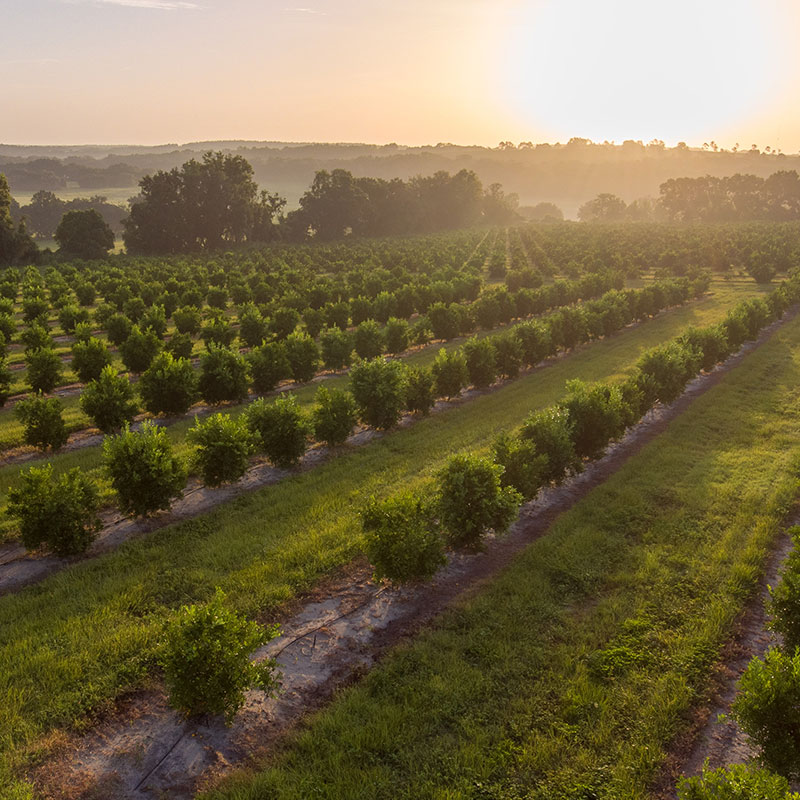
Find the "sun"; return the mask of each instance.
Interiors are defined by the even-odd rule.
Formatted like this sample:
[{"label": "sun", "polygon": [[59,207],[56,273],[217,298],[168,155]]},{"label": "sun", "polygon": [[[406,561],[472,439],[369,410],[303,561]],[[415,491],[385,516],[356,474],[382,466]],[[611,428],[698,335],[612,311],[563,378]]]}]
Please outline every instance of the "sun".
[{"label": "sun", "polygon": [[776,16],[767,5],[752,0],[645,2],[641,0],[546,0],[514,5],[508,31],[501,46],[499,85],[515,115],[526,125],[557,138],[586,137],[595,140],[652,139],[697,141],[721,136],[723,132],[758,113],[773,101],[780,75],[780,32]]}]

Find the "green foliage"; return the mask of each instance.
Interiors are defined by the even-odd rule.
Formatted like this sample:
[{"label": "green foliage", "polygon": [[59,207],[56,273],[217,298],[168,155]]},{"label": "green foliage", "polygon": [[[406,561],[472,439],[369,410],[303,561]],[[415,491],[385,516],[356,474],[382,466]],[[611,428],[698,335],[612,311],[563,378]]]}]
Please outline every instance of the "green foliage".
[{"label": "green foliage", "polygon": [[486,337],[482,338],[473,337],[464,342],[463,349],[470,383],[477,388],[483,388],[492,384],[496,379],[497,375],[496,352],[492,340]]},{"label": "green foliage", "polygon": [[442,527],[453,545],[475,547],[479,546],[485,533],[491,528],[498,534],[504,532],[512,522],[523,497],[514,489],[501,485],[502,466],[474,454],[452,456],[438,476],[437,506]]},{"label": "green foliage", "polygon": [[140,325],[142,329],[152,331],[159,339],[163,339],[168,326],[166,311],[163,305],[153,305],[148,308],[142,316],[140,320]]},{"label": "green foliage", "polygon": [[279,340],[285,339],[294,332],[300,320],[300,316],[297,310],[293,308],[286,307],[277,309],[270,320],[269,328]]},{"label": "green foliage", "polygon": [[683,391],[686,385],[698,372],[701,364],[701,355],[692,347],[676,340],[649,350],[644,353],[636,365],[644,380],[641,385],[645,393],[645,401],[649,407],[657,400],[666,404],[675,400]]},{"label": "green foliage", "polygon": [[161,342],[153,331],[142,331],[138,326],[134,324],[127,339],[121,344],[119,349],[122,360],[127,370],[136,373],[143,373],[151,364],[161,348]]},{"label": "green foliage", "polygon": [[80,323],[88,322],[90,317],[88,311],[73,304],[68,304],[61,308],[58,315],[59,324],[64,332],[68,334],[74,332],[76,326]]},{"label": "green foliage", "polygon": [[98,378],[104,367],[111,365],[112,357],[104,341],[97,338],[92,337],[85,341],[77,341],[72,348],[72,359],[71,366],[82,383],[87,383]]},{"label": "green foliage", "polygon": [[800,526],[795,525],[789,530],[794,546],[787,556],[781,569],[777,585],[769,588],[769,598],[767,604],[767,611],[771,618],[766,626],[782,635],[785,651],[793,652],[800,647]]},{"label": "green foliage", "polygon": [[336,388],[331,389],[321,386],[318,390],[316,396],[316,404],[311,413],[312,426],[315,438],[331,446],[335,446],[343,444],[352,432],[357,419],[357,409],[355,401],[350,393]]},{"label": "green foliage", "polygon": [[406,397],[405,408],[412,413],[427,415],[435,404],[433,377],[429,369],[412,367],[406,370]]},{"label": "green foliage", "polygon": [[65,213],[55,232],[54,238],[60,247],[60,252],[66,255],[86,259],[100,259],[106,257],[109,250],[114,247],[114,235],[111,229],[97,210],[92,208],[85,210],[72,210]]},{"label": "green foliage", "polygon": [[180,459],[173,454],[171,443],[164,429],[149,421],[144,421],[140,432],[135,432],[126,427],[119,435],[106,437],[103,443],[103,458],[105,469],[117,494],[120,509],[125,515],[146,516],[158,510],[168,509],[173,499],[180,497],[186,484],[187,476],[186,470]]},{"label": "green foliage", "polygon": [[361,513],[362,523],[366,536],[366,552],[373,566],[375,580],[387,579],[395,583],[429,580],[446,561],[443,541],[433,518],[433,509],[417,495],[411,492],[405,492],[382,501],[371,498]]},{"label": "green foliage", "polygon": [[560,406],[567,412],[573,443],[578,457],[596,458],[600,456],[609,442],[623,433],[626,426],[627,412],[625,408],[620,387],[601,383],[591,384],[575,379],[567,382],[567,396]]},{"label": "green foliage", "polygon": [[205,486],[218,486],[224,483],[236,481],[245,474],[249,464],[249,457],[253,449],[252,438],[243,417],[234,418],[229,415],[219,413],[204,419],[196,418],[194,425],[187,433],[187,441],[195,446],[194,463],[201,475]]},{"label": "green foliage", "polygon": [[394,426],[400,418],[406,401],[405,371],[404,366],[396,361],[387,361],[381,358],[368,361],[359,361],[351,371],[351,390],[356,403],[361,421],[370,426],[380,429],[388,429]]},{"label": "green foliage", "polygon": [[26,352],[42,349],[52,349],[54,346],[54,342],[49,330],[45,325],[37,321],[32,324],[20,334],[20,340],[25,346]]},{"label": "green foliage", "polygon": [[113,366],[105,366],[101,372],[99,377],[87,384],[80,396],[80,407],[103,433],[109,434],[119,430],[132,420],[139,410],[134,398],[134,390],[127,376],[118,376]]},{"label": "green foliage", "polygon": [[518,374],[523,362],[524,354],[523,348],[518,338],[511,331],[507,333],[495,336],[492,341],[495,349],[497,370],[500,376],[509,379],[515,378]]},{"label": "green foliage", "polygon": [[194,343],[190,335],[185,333],[173,333],[164,345],[164,351],[169,353],[175,358],[191,359],[193,353]]},{"label": "green foliage", "polygon": [[278,397],[273,403],[267,403],[263,398],[255,401],[247,409],[245,413],[248,428],[253,435],[257,450],[266,454],[272,463],[280,467],[289,467],[298,463],[305,452],[308,438],[311,433],[311,425],[304,412],[293,395]]},{"label": "green foliage", "polygon": [[46,320],[50,307],[49,301],[41,296],[37,295],[23,298],[22,306],[23,310],[23,320],[27,323],[31,323],[38,319]]},{"label": "green foliage", "polygon": [[352,334],[348,331],[334,327],[325,330],[321,333],[320,342],[323,363],[326,368],[334,370],[342,369],[350,366],[352,362],[352,355],[354,346]]},{"label": "green foliage", "polygon": [[266,322],[254,304],[250,304],[241,310],[239,317],[240,326],[239,331],[239,337],[245,346],[252,348],[257,347],[262,344],[267,335],[267,326]]},{"label": "green foliage", "polygon": [[246,361],[238,352],[225,347],[216,346],[212,344],[200,358],[200,373],[198,387],[201,396],[206,403],[213,404],[224,402],[233,402],[237,403],[243,401],[248,395],[248,373]]},{"label": "green foliage", "polygon": [[732,714],[742,729],[760,750],[760,758],[768,768],[790,780],[797,780],[800,776],[800,650],[795,650],[793,654],[786,653],[776,648],[770,648],[763,659],[755,658],[751,660],[739,683],[739,692],[732,705]]},{"label": "green foliage", "polygon": [[426,315],[428,323],[434,339],[450,340],[459,334],[459,317],[457,311],[452,307],[438,301],[429,307]]},{"label": "green foliage", "polygon": [[319,349],[315,341],[307,333],[292,333],[286,337],[284,344],[287,359],[289,364],[292,377],[299,383],[309,382],[314,376],[319,366]]},{"label": "green foliage", "polygon": [[466,359],[461,349],[448,350],[440,348],[431,367],[436,395],[440,397],[452,398],[458,396],[469,380],[469,376]]},{"label": "green foliage", "polygon": [[378,323],[373,320],[366,320],[357,327],[354,334],[354,345],[356,353],[359,358],[367,360],[376,358],[384,352],[385,345],[383,332]]},{"label": "green foliage", "polygon": [[701,775],[693,777],[680,779],[677,786],[678,800],[800,800],[800,794],[792,792],[787,780],[766,770],[743,764],[734,764],[712,770],[705,765]]},{"label": "green foliage", "polygon": [[49,393],[61,381],[63,364],[59,356],[51,348],[39,348],[26,353],[27,371],[27,380],[33,392]]},{"label": "green foliage", "polygon": [[219,311],[216,311],[210,316],[205,325],[201,328],[200,335],[207,346],[213,344],[227,347],[232,344],[236,336],[236,331],[231,325],[226,316]]},{"label": "green foliage", "polygon": [[274,390],[282,379],[290,377],[291,369],[285,350],[284,344],[280,342],[270,342],[255,348],[245,357],[249,370],[254,391],[258,394],[265,394]]},{"label": "green foliage", "polygon": [[218,588],[213,598],[205,604],[183,607],[168,628],[160,660],[164,673],[170,704],[185,715],[217,714],[223,716],[229,725],[244,703],[246,691],[255,687],[273,695],[279,684],[275,661],[270,659],[256,664],[251,661],[251,654],[276,636],[277,628],[266,629],[225,606],[225,594]]},{"label": "green foliage", "polygon": [[522,438],[531,442],[536,452],[546,456],[547,461],[543,476],[544,481],[558,481],[570,470],[579,470],[580,462],[575,450],[569,416],[565,408],[551,407],[530,415],[523,425],[520,434]]},{"label": "green foliage", "polygon": [[394,317],[390,317],[387,321],[384,332],[386,351],[391,354],[396,354],[401,353],[407,349],[409,342],[409,323],[405,320]]},{"label": "green foliage", "polygon": [[174,312],[172,316],[173,321],[178,332],[184,334],[188,334],[193,336],[199,334],[202,324],[202,315],[198,308],[191,306],[184,306]]},{"label": "green foliage", "polygon": [[99,501],[96,485],[77,468],[62,474],[54,480],[52,463],[41,467],[33,467],[22,475],[21,486],[9,489],[7,513],[19,521],[21,541],[29,551],[44,545],[58,555],[64,556],[86,552],[101,524],[97,516]]},{"label": "green foliage", "polygon": [[730,351],[725,333],[721,326],[716,325],[700,329],[691,327],[679,338],[679,342],[686,345],[696,351],[700,358],[700,367],[704,370],[709,370],[716,364],[722,361],[729,355]]},{"label": "green foliage", "polygon": [[169,352],[162,352],[154,358],[150,365],[141,376],[137,386],[144,407],[150,414],[185,414],[197,398],[197,376],[190,362],[185,359],[175,359]]},{"label": "green foliage", "polygon": [[14,408],[15,414],[24,425],[24,440],[26,444],[45,450],[49,448],[56,451],[62,448],[68,440],[68,433],[62,415],[63,405],[58,398],[45,398],[40,393],[32,397],[19,401]]},{"label": "green foliage", "polygon": [[534,498],[545,481],[544,476],[547,470],[548,460],[546,455],[538,453],[533,443],[529,440],[504,432],[499,435],[494,442],[492,451],[495,463],[499,464],[503,469],[500,479],[502,486],[510,486],[518,492],[524,500],[528,500]]},{"label": "green foliage", "polygon": [[105,329],[107,333],[108,339],[112,344],[118,347],[130,336],[132,328],[132,324],[130,320],[126,315],[119,313],[114,313],[105,321]]}]

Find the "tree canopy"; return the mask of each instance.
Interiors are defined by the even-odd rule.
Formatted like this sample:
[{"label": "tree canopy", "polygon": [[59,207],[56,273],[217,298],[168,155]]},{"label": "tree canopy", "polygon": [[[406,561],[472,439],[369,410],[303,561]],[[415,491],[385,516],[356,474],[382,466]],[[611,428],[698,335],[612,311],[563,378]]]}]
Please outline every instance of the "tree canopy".
[{"label": "tree canopy", "polygon": [[5,175],[0,172],[0,267],[25,262],[36,262],[38,255],[38,249],[35,243],[27,231],[23,220],[16,226],[12,219],[11,213],[14,202]]},{"label": "tree canopy", "polygon": [[55,232],[55,239],[60,248],[60,252],[66,255],[86,259],[99,259],[105,257],[114,246],[115,241],[113,232],[98,211],[94,209],[68,211],[63,217]]}]

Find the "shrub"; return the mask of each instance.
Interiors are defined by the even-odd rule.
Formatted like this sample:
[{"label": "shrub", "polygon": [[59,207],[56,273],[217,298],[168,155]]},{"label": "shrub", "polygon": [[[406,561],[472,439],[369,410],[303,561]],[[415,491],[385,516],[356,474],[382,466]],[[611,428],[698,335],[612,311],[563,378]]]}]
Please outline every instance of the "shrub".
[{"label": "shrub", "polygon": [[94,304],[96,297],[96,290],[90,283],[82,283],[75,286],[75,294],[81,306],[90,306]]},{"label": "shrub", "polygon": [[234,418],[229,415],[218,413],[203,420],[196,418],[193,427],[187,431],[187,440],[195,446],[194,461],[206,486],[218,486],[224,483],[236,481],[245,474],[249,464],[249,457],[253,449],[252,438],[243,417]]},{"label": "shrub", "polygon": [[134,325],[129,336],[119,348],[122,360],[127,370],[136,373],[143,373],[150,365],[161,349],[161,343],[157,336],[151,331],[142,331],[138,326]]},{"label": "shrub", "polygon": [[4,358],[0,360],[0,406],[4,406],[9,395],[12,382],[13,376],[6,363]]},{"label": "shrub", "polygon": [[473,337],[465,342],[463,346],[463,353],[466,360],[469,382],[477,388],[483,388],[492,384],[497,376],[496,354],[494,346],[489,338],[479,338]]},{"label": "shrub", "polygon": [[429,326],[435,339],[449,340],[458,335],[459,329],[459,316],[457,311],[452,307],[440,302],[437,302],[430,306],[426,314]]},{"label": "shrub", "polygon": [[50,448],[54,451],[61,449],[68,440],[68,433],[62,415],[63,405],[58,398],[45,398],[40,393],[36,396],[19,401],[14,409],[16,415],[24,425],[24,440],[26,444],[37,447],[43,450]]},{"label": "shrub", "polygon": [[442,537],[433,520],[432,509],[413,493],[405,492],[381,502],[372,497],[361,513],[362,523],[366,536],[366,553],[373,566],[375,580],[387,579],[396,583],[402,583],[430,579],[446,561]]},{"label": "shrub", "polygon": [[106,321],[104,326],[106,330],[108,339],[112,344],[118,347],[129,337],[132,329],[132,324],[128,317],[120,313],[113,313]]},{"label": "shrub", "polygon": [[206,299],[208,304],[211,308],[224,309],[226,306],[228,298],[228,293],[224,288],[218,287],[210,287]]},{"label": "shrub", "polygon": [[313,339],[306,333],[293,333],[286,337],[284,344],[287,359],[289,363],[292,377],[299,383],[309,382],[315,375],[319,365],[319,348]]},{"label": "shrub", "polygon": [[174,333],[164,345],[164,351],[169,353],[175,358],[190,359],[192,356],[194,344],[190,334]]},{"label": "shrub", "polygon": [[0,333],[3,336],[6,343],[12,342],[14,336],[17,328],[16,323],[12,316],[4,313],[0,313]]},{"label": "shrub", "polygon": [[501,486],[502,467],[474,454],[452,456],[438,476],[437,507],[441,524],[451,543],[456,546],[477,547],[489,528],[498,533],[504,532],[512,522],[522,498],[515,489]]},{"label": "shrub", "polygon": [[678,800],[800,800],[800,794],[791,792],[787,780],[766,770],[743,764],[735,764],[712,770],[705,766],[700,776],[680,778],[677,789]]},{"label": "shrub", "polygon": [[199,333],[202,323],[202,318],[200,310],[193,306],[184,306],[173,313],[172,318],[178,332],[183,334],[196,335]]},{"label": "shrub", "polygon": [[406,374],[406,399],[405,406],[408,411],[424,415],[428,414],[435,403],[435,399],[433,383],[433,377],[430,370],[422,368],[408,368]]},{"label": "shrub", "polygon": [[172,452],[172,446],[165,430],[149,421],[144,421],[140,432],[134,432],[127,428],[119,435],[106,437],[103,443],[103,462],[113,487],[117,493],[119,507],[123,513],[144,516],[161,509],[168,509],[173,499],[180,497],[186,484],[187,475],[184,465]]},{"label": "shrub", "polygon": [[647,380],[643,385],[647,407],[651,406],[657,400],[665,404],[674,401],[683,391],[689,380],[696,375],[700,368],[701,356],[689,345],[674,341],[646,351],[637,364],[638,369]]},{"label": "shrub", "polygon": [[254,391],[259,394],[265,394],[275,389],[279,381],[290,376],[291,370],[285,351],[284,343],[272,342],[253,349],[245,358],[248,366]]},{"label": "shrub", "polygon": [[325,309],[325,316],[327,325],[331,327],[336,327],[344,331],[348,326],[350,314],[350,306],[346,301],[329,304]]},{"label": "shrub", "polygon": [[147,309],[141,318],[140,323],[142,329],[152,331],[159,339],[163,339],[167,329],[167,317],[165,308],[161,305],[154,305]]},{"label": "shrub", "polygon": [[795,650],[793,654],[785,653],[776,648],[769,648],[763,659],[755,658],[751,660],[739,683],[739,692],[732,705],[732,714],[742,729],[760,750],[760,758],[766,766],[789,780],[797,780],[800,776],[800,651]]},{"label": "shrub", "polygon": [[522,427],[520,436],[533,444],[536,452],[546,456],[547,461],[543,476],[544,481],[559,481],[567,471],[580,468],[580,462],[575,451],[568,412],[556,406],[535,413],[529,416]]},{"label": "shrub", "polygon": [[102,432],[108,434],[119,430],[126,424],[132,421],[138,410],[134,397],[134,390],[127,377],[118,375],[112,366],[106,366],[101,372],[99,377],[87,384],[80,396],[80,404],[82,409]]},{"label": "shrub", "polygon": [[567,413],[576,454],[580,457],[597,458],[603,451],[609,442],[624,432],[626,416],[620,388],[601,383],[589,385],[579,380],[575,379],[567,382],[567,398],[560,404]]},{"label": "shrub", "polygon": [[766,626],[783,636],[784,648],[789,652],[794,652],[800,645],[800,526],[793,526],[789,531],[795,545],[788,555],[780,572],[780,579],[776,587],[769,587],[769,597],[766,608],[771,618]]},{"label": "shrub", "polygon": [[325,314],[321,309],[309,308],[303,313],[303,320],[306,331],[311,338],[316,338],[324,326]]},{"label": "shrub", "polygon": [[451,351],[441,348],[435,358],[431,368],[436,395],[440,397],[452,398],[458,396],[467,383],[469,378],[466,359],[461,349],[456,349]]},{"label": "shrub", "polygon": [[266,322],[258,310],[254,305],[250,304],[241,310],[239,317],[240,326],[239,331],[239,338],[245,345],[251,348],[257,347],[265,340],[268,330]]},{"label": "shrub", "polygon": [[730,352],[724,330],[718,325],[704,328],[690,328],[680,337],[679,342],[691,348],[698,354],[700,361],[700,367],[704,370],[710,370],[713,366],[726,358]]},{"label": "shrub", "polygon": [[49,393],[60,381],[62,377],[62,362],[59,356],[50,348],[40,348],[26,353],[27,371],[27,380],[33,392]]},{"label": "shrub", "polygon": [[387,353],[396,354],[401,353],[407,349],[409,341],[409,323],[405,320],[394,317],[390,317],[387,321],[384,333],[386,349]]},{"label": "shrub", "polygon": [[508,378],[513,378],[517,376],[523,361],[523,349],[521,344],[517,337],[511,331],[503,334],[493,337],[493,344],[495,349],[497,369],[501,377]]},{"label": "shrub", "polygon": [[544,483],[544,475],[546,474],[548,461],[545,455],[537,453],[534,445],[531,441],[514,436],[508,433],[500,433],[493,445],[493,457],[495,462],[504,468],[499,480],[502,486],[510,486],[518,492],[524,500],[529,500],[535,496]]},{"label": "shrub", "polygon": [[357,406],[360,420],[366,424],[379,429],[388,429],[394,426],[400,418],[406,400],[405,379],[405,371],[403,365],[396,361],[386,361],[380,358],[369,361],[361,361],[354,366],[351,372],[351,390]]},{"label": "shrub", "polygon": [[367,360],[380,356],[384,350],[384,338],[382,330],[376,321],[372,320],[366,320],[357,327],[354,334],[354,345],[357,355],[361,358]]},{"label": "shrub", "polygon": [[76,325],[73,335],[76,342],[86,343],[93,337],[94,326],[89,322],[81,322]]},{"label": "shrub", "polygon": [[213,404],[224,402],[242,402],[248,396],[248,383],[247,364],[245,360],[239,353],[228,348],[211,344],[206,352],[200,356],[200,373],[198,385],[200,395],[206,403]]},{"label": "shrub", "polygon": [[83,342],[78,341],[73,345],[71,366],[81,382],[87,383],[98,378],[104,367],[111,364],[112,358],[105,343],[99,339],[92,337]]},{"label": "shrub", "polygon": [[213,313],[204,326],[201,328],[200,335],[206,345],[214,344],[227,347],[231,345],[236,336],[236,331],[230,324],[227,318],[220,312],[218,311]]},{"label": "shrub", "polygon": [[326,368],[335,370],[349,367],[352,362],[353,342],[353,337],[350,332],[334,327],[322,332],[320,340],[323,364]]},{"label": "shrub", "polygon": [[329,390],[322,385],[317,391],[316,404],[312,412],[312,425],[315,438],[332,446],[342,445],[352,432],[357,419],[357,408],[352,395],[348,392],[334,388]]},{"label": "shrub", "polygon": [[54,342],[47,327],[39,322],[34,322],[31,326],[24,330],[20,335],[20,340],[25,346],[26,352],[42,349],[50,349],[54,347]]},{"label": "shrub", "polygon": [[308,438],[311,432],[309,422],[293,395],[276,398],[271,404],[262,399],[257,400],[250,405],[245,412],[247,424],[255,439],[256,447],[260,452],[264,452],[272,463],[280,467],[289,467],[298,463],[305,452]]},{"label": "shrub", "polygon": [[279,308],[273,315],[269,325],[270,329],[278,339],[285,339],[294,332],[300,320],[300,316],[297,310],[293,308]]},{"label": "shrub", "polygon": [[26,323],[30,323],[39,318],[46,319],[50,307],[48,301],[44,297],[36,296],[24,298],[22,303],[23,313],[23,318]]},{"label": "shrub", "polygon": [[99,506],[99,499],[96,485],[77,468],[60,475],[54,481],[52,463],[40,468],[34,467],[22,474],[22,481],[19,487],[10,489],[8,495],[8,514],[19,520],[21,541],[28,550],[33,550],[44,544],[57,555],[66,556],[85,552],[91,544],[101,525],[96,513]]},{"label": "shrub", "polygon": [[73,304],[69,304],[60,309],[58,317],[60,326],[64,332],[68,334],[73,332],[77,324],[89,321],[89,312],[84,308],[80,308]]},{"label": "shrub", "polygon": [[141,377],[137,387],[145,409],[152,414],[185,414],[194,402],[197,395],[197,376],[190,362],[184,359],[176,359],[169,353],[163,352],[158,355]]},{"label": "shrub", "polygon": [[160,658],[170,702],[175,709],[187,715],[214,714],[224,715],[227,725],[231,723],[236,713],[244,703],[246,689],[257,688],[272,694],[278,685],[275,662],[271,660],[253,663],[249,655],[277,635],[277,628],[266,629],[225,607],[225,594],[218,588],[213,599],[206,604],[183,607],[167,629],[166,638]]}]

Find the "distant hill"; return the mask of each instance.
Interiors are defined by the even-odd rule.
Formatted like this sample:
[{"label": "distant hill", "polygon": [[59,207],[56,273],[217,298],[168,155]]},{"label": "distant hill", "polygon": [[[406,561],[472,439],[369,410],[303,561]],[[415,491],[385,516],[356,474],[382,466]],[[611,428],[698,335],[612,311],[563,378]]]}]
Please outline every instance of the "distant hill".
[{"label": "distant hill", "polygon": [[134,196],[141,177],[160,169],[169,169],[211,149],[240,154],[250,161],[261,186],[286,197],[293,208],[319,169],[345,168],[357,177],[406,178],[439,170],[455,172],[463,168],[474,170],[485,185],[499,181],[507,192],[516,192],[524,206],[548,200],[559,205],[567,216],[574,217],[578,206],[602,192],[614,193],[627,202],[643,197],[658,195],[660,184],[672,177],[723,176],[747,172],[763,177],[782,169],[800,169],[800,156],[753,150],[734,151],[680,146],[669,148],[660,143],[625,142],[619,145],[574,139],[565,144],[512,145],[508,142],[496,148],[442,144],[418,147],[356,143],[303,143],[244,141],[214,141],[152,146],[36,146],[0,145],[0,171],[7,175],[12,193],[28,193],[43,189],[59,192],[102,194],[104,190],[129,188]]}]

